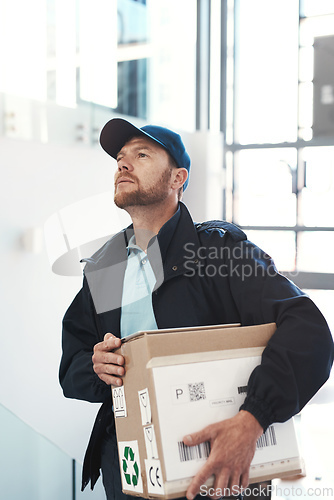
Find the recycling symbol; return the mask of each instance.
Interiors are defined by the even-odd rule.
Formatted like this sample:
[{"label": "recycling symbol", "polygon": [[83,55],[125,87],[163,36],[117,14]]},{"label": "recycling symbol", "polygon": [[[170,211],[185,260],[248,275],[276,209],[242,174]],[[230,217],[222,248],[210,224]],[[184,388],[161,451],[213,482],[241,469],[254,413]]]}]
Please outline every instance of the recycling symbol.
[{"label": "recycling symbol", "polygon": [[137,486],[138,482],[139,474],[139,468],[137,463],[135,460],[135,454],[133,450],[129,445],[124,448],[124,457],[122,460],[122,466],[126,482],[129,485]]}]

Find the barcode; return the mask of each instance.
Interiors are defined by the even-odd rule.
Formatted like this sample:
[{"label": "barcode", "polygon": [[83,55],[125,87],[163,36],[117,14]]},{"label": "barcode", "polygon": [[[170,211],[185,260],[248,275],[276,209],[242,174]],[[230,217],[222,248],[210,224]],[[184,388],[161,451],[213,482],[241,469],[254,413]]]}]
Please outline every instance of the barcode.
[{"label": "barcode", "polygon": [[247,385],[245,386],[239,386],[238,389],[238,394],[242,394],[247,393],[248,386]]},{"label": "barcode", "polygon": [[200,383],[189,383],[188,386],[190,401],[197,401],[201,400],[206,399],[205,387],[203,382],[198,382]]},{"label": "barcode", "polygon": [[210,451],[210,443],[208,442],[200,443],[199,445],[191,446],[187,446],[182,442],[178,442],[179,456],[181,462],[200,459],[204,459],[208,458]]},{"label": "barcode", "polygon": [[273,426],[269,426],[266,432],[258,439],[257,444],[257,448],[264,448],[264,447],[277,445],[276,435],[275,434],[275,430]]}]

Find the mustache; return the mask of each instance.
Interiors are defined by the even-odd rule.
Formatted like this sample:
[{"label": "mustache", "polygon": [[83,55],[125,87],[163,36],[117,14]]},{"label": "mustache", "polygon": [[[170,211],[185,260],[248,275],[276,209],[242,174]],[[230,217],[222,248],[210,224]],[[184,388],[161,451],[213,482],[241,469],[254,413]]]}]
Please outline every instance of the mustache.
[{"label": "mustache", "polygon": [[136,177],[128,174],[124,175],[125,174],[121,174],[117,176],[115,180],[115,186],[116,186],[120,179],[128,179],[133,181],[137,180]]}]

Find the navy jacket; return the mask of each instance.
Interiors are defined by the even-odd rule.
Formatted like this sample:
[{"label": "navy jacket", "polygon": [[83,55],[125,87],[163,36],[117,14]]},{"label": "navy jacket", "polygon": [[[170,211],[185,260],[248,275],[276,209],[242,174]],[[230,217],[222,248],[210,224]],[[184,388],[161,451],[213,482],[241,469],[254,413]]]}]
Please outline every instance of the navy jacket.
[{"label": "navy jacket", "polygon": [[[261,364],[251,373],[246,400],[241,408],[253,414],[265,430],[271,423],[285,421],[300,411],[328,378],[333,360],[333,340],[325,319],[310,298],[290,281],[278,273],[271,258],[247,239],[246,235],[234,225],[223,221],[212,221],[194,225],[186,206],[180,203],[180,217],[167,249],[159,240],[163,267],[159,266],[156,254],[148,255],[157,276],[157,284],[152,296],[153,306],[158,328],[187,327],[240,322],[243,326],[276,322],[277,329],[263,353]],[[60,367],[60,382],[66,397],[104,403],[98,413],[87,450],[83,470],[83,488],[91,481],[92,488],[99,476],[101,442],[107,427],[113,424],[110,388],[96,376],[92,366],[93,347],[108,331],[120,337],[120,319],[123,278],[126,265],[126,243],[131,227],[115,235],[91,258],[86,260],[83,286],[66,313],[63,322],[63,354]]]}]

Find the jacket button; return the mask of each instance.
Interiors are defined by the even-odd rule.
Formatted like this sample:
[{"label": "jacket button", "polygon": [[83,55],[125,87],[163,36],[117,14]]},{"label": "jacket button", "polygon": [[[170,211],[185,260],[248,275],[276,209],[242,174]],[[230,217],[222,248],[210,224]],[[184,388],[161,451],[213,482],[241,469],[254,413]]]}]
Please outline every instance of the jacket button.
[{"label": "jacket button", "polygon": [[177,271],[178,267],[177,266],[173,266],[172,269],[173,271]]}]

